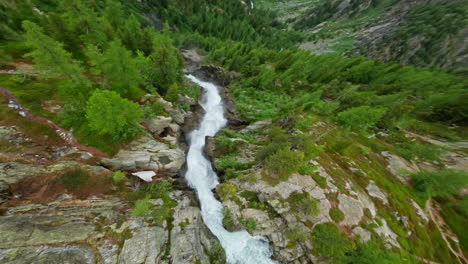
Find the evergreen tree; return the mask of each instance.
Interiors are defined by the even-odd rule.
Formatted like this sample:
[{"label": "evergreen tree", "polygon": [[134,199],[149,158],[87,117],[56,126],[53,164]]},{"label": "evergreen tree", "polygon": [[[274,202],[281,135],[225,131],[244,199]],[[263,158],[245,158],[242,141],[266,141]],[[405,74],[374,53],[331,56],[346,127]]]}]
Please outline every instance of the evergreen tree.
[{"label": "evergreen tree", "polygon": [[143,111],[139,106],[139,105],[119,96],[116,92],[104,90],[96,90],[89,99],[86,111],[86,117],[89,123],[89,127],[94,131],[101,135],[110,135],[114,141],[128,140],[135,136],[139,130],[138,124],[143,116]]}]

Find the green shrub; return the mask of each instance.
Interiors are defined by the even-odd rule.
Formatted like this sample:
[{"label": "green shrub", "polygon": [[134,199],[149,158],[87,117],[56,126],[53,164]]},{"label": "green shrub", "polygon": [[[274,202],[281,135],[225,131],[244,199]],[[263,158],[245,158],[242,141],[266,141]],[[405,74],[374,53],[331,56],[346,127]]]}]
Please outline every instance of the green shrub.
[{"label": "green shrub", "polygon": [[225,201],[229,200],[230,197],[236,195],[238,191],[238,187],[233,184],[229,182],[225,182],[227,183],[220,184],[217,186],[216,191],[223,201]]},{"label": "green shrub", "polygon": [[307,136],[303,134],[299,134],[295,136],[290,138],[290,143],[291,141],[292,148],[302,151],[304,154],[304,158],[307,159],[307,160],[319,155],[324,148],[324,146],[316,145],[312,139]]},{"label": "green shrub", "polygon": [[62,175],[60,177],[61,183],[64,184],[67,189],[71,190],[75,190],[79,189],[84,186],[89,179],[90,179],[90,175],[89,172],[83,169],[79,168],[75,168],[71,170],[66,172]]},{"label": "green shrub", "polygon": [[146,103],[144,106],[144,115],[146,118],[150,118],[156,116],[165,116],[165,117],[169,116],[168,112],[165,109],[165,107],[163,103],[158,100],[155,100],[157,101]]},{"label": "green shrub", "polygon": [[264,167],[271,173],[280,180],[286,181],[292,174],[298,170],[302,163],[303,157],[303,152],[293,151],[288,148],[284,148],[279,150],[274,154],[270,156],[266,159]]},{"label": "green shrub", "polygon": [[337,223],[338,223],[344,220],[344,215],[342,211],[337,208],[331,208],[329,214],[332,219]]},{"label": "green shrub", "polygon": [[215,161],[215,165],[216,169],[223,171],[225,171],[228,169],[241,170],[245,170],[250,168],[253,164],[249,163],[244,163],[236,160],[236,157],[233,155],[227,155],[216,159]]},{"label": "green shrub", "polygon": [[117,171],[115,172],[114,173],[114,174],[112,178],[114,183],[117,184],[119,184],[121,181],[125,179],[125,173],[121,171]]},{"label": "green shrub", "polygon": [[89,127],[94,131],[101,135],[108,135],[115,141],[123,141],[133,138],[140,130],[138,124],[143,116],[144,112],[139,105],[124,98],[114,91],[102,90],[96,90],[88,101],[86,111],[86,117],[89,123]]},{"label": "green shrub", "polygon": [[305,163],[307,164],[302,165],[298,170],[299,173],[303,175],[313,175],[317,168],[316,166],[310,163]]},{"label": "green shrub", "polygon": [[345,254],[352,251],[354,247],[354,243],[343,233],[339,230],[335,224],[331,223],[326,223],[322,224],[316,225],[312,232],[312,239],[315,253],[319,256],[327,257],[333,259],[338,259],[342,258]]},{"label": "green shrub", "polygon": [[293,193],[288,199],[289,203],[292,211],[299,214],[306,216],[311,215],[313,216],[318,214],[320,212],[319,203],[317,200],[309,196],[309,194],[305,193]]},{"label": "green shrub", "polygon": [[252,231],[256,230],[257,226],[257,224],[254,218],[248,218],[245,222],[245,226],[248,231]]},{"label": "green shrub", "polygon": [[455,194],[464,188],[468,187],[468,173],[464,171],[449,169],[444,169],[439,171],[422,171],[418,173],[412,175],[412,184],[415,189],[423,199],[427,199],[431,197],[440,196],[450,194]]},{"label": "green shrub", "polygon": [[168,89],[166,94],[164,98],[168,101],[174,103],[176,103],[178,100],[182,90],[179,84],[175,83],[173,83]]},{"label": "green shrub", "polygon": [[307,132],[307,131],[311,130],[312,127],[315,121],[315,117],[312,115],[308,115],[308,116],[301,118],[294,123],[294,128],[295,128],[303,132]]},{"label": "green shrub", "polygon": [[215,243],[211,248],[208,253],[208,258],[209,256],[210,263],[215,264],[226,264],[226,256],[225,251],[221,245],[219,244],[221,243]]},{"label": "green shrub", "polygon": [[359,244],[359,246],[356,250],[351,252],[344,257],[340,263],[346,264],[350,263],[355,264],[403,264],[420,263],[415,261],[413,257],[406,253],[402,252],[396,252],[386,249],[385,248],[382,243],[379,243],[375,241],[370,241],[364,244]]},{"label": "green shrub", "polygon": [[312,179],[322,188],[326,188],[327,186],[327,179],[324,177],[318,174],[314,174],[316,173],[312,174]]},{"label": "green shrub", "polygon": [[223,214],[223,226],[228,230],[233,230],[236,226],[236,224],[233,216],[230,210],[231,209],[225,208],[224,207],[222,212]]},{"label": "green shrub", "polygon": [[237,151],[237,147],[238,143],[225,136],[218,136],[215,138],[216,142],[216,149],[220,151],[220,152],[224,154],[222,155],[231,154]]},{"label": "green shrub", "polygon": [[351,108],[337,114],[337,119],[340,124],[353,130],[364,131],[375,125],[379,120],[383,117],[387,110],[379,108],[372,108],[368,106],[362,106]]},{"label": "green shrub", "polygon": [[149,215],[152,211],[153,204],[149,201],[150,197],[148,195],[145,199],[139,200],[135,203],[135,207],[133,211],[132,210],[132,215],[137,217],[140,216],[144,216]]},{"label": "green shrub", "polygon": [[414,160],[416,159],[422,161],[434,161],[439,160],[440,155],[446,152],[446,149],[442,147],[429,144],[422,144],[414,142],[409,142],[411,143],[406,143],[400,144],[396,146],[396,150],[397,154],[408,160]]}]

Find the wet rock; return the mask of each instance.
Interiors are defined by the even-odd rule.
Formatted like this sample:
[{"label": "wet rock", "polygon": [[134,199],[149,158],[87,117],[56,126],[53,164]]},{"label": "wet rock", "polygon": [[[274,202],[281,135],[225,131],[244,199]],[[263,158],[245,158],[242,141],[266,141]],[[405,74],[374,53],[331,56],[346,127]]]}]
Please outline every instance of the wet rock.
[{"label": "wet rock", "polygon": [[208,229],[203,222],[199,208],[191,206],[190,199],[182,193],[180,192],[175,196],[179,202],[178,206],[175,208],[173,226],[171,233],[171,245],[170,249],[171,263],[175,264],[198,263],[209,264],[210,262],[207,253],[215,243],[220,243]]},{"label": "wet rock", "polygon": [[216,149],[216,141],[214,137],[208,136],[205,139],[205,143],[204,150],[205,154],[212,160],[216,157],[216,153],[215,155]]}]

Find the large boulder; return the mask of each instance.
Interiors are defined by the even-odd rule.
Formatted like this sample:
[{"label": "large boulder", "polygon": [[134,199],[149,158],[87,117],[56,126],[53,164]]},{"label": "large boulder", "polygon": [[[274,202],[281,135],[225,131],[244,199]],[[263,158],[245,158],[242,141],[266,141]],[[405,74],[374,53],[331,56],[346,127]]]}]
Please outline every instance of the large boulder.
[{"label": "large boulder", "polygon": [[179,171],[185,161],[185,154],[182,149],[176,148],[171,149],[167,144],[158,141],[145,135],[135,140],[123,149],[122,149],[112,158],[108,159],[104,159],[100,162],[105,166],[115,170],[153,170],[159,173],[163,173],[169,175],[176,175]]}]

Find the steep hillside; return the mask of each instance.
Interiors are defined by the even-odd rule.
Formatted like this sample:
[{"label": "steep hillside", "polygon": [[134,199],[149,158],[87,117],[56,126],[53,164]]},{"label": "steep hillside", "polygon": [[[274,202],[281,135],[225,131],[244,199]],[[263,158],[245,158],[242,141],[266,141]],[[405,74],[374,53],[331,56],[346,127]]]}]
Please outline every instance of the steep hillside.
[{"label": "steep hillside", "polygon": [[408,1],[378,1],[374,0],[360,1],[277,1],[261,0],[259,6],[265,8],[277,9],[281,15],[281,20],[289,24],[290,29],[302,31],[307,33],[309,40],[302,43],[301,48],[309,50],[317,54],[333,52],[341,54],[354,55],[360,54],[368,57],[387,61],[424,66],[446,67],[452,69],[465,69],[468,65],[468,48],[466,42],[468,31],[468,1],[432,1],[428,0]]},{"label": "steep hillside", "polygon": [[[15,264],[45,263],[56,264],[271,264],[467,264],[468,240],[466,225],[468,217],[468,81],[463,71],[465,44],[458,39],[466,26],[466,1],[333,1],[156,0],[6,0],[0,2],[0,263]],[[442,66],[456,71],[415,65]],[[321,56],[296,47],[311,48]]]}]

